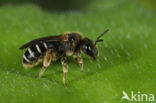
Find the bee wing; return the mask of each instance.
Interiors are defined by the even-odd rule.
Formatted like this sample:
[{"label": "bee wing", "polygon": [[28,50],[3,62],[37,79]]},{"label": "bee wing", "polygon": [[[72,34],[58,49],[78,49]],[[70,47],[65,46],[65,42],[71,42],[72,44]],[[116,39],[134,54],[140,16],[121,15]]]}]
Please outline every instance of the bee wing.
[{"label": "bee wing", "polygon": [[51,42],[55,41],[53,42],[58,41],[67,41],[67,39],[66,35],[60,35],[56,36],[49,36],[41,38],[36,39],[29,42],[21,46],[19,49],[21,49],[21,50],[31,46],[32,45],[39,43],[47,42]]}]

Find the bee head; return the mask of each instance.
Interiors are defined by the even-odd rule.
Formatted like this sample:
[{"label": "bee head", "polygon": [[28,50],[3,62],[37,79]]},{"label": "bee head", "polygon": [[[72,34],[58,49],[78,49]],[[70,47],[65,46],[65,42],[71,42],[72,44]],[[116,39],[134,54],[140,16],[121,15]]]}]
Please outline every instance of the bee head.
[{"label": "bee head", "polygon": [[93,58],[94,59],[96,59],[98,55],[98,50],[95,44],[95,42],[88,38],[84,38],[81,43],[82,43],[81,46],[81,51],[82,51],[86,54]]},{"label": "bee head", "polygon": [[97,38],[95,42],[88,38],[87,37],[82,40],[81,45],[81,50],[86,54],[90,56],[94,59],[96,59],[98,55],[98,50],[96,46],[98,42],[102,42],[103,40],[104,39],[100,39],[103,35],[107,33],[109,30],[107,29],[106,31],[99,36]]}]

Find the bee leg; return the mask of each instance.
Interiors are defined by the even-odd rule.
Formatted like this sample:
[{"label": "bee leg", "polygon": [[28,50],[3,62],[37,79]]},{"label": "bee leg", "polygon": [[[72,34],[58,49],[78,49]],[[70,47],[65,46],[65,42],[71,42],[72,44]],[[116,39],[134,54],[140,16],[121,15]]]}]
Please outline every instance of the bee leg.
[{"label": "bee leg", "polygon": [[66,74],[68,71],[68,69],[66,59],[68,58],[64,57],[61,59],[61,61],[63,68],[63,82],[65,86],[67,86],[66,83]]},{"label": "bee leg", "polygon": [[83,76],[84,74],[83,63],[83,59],[80,55],[78,58],[77,56],[77,62],[79,63],[82,74]]},{"label": "bee leg", "polygon": [[51,63],[52,55],[51,54],[51,50],[47,50],[45,57],[44,55],[43,66],[39,74],[38,78],[41,78],[47,68]]}]

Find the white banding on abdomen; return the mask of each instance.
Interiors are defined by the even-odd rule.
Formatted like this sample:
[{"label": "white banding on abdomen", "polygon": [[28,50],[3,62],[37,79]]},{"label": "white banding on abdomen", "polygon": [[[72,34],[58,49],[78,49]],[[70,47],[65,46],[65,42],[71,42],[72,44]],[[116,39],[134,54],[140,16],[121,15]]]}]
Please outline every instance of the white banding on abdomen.
[{"label": "white banding on abdomen", "polygon": [[35,45],[37,50],[40,54],[42,53],[38,45],[37,44]]},{"label": "white banding on abdomen", "polygon": [[44,41],[43,43],[45,48],[48,49],[47,45]]},{"label": "white banding on abdomen", "polygon": [[34,55],[30,48],[28,48],[28,50],[31,56],[34,57]]},{"label": "white banding on abdomen", "polygon": [[24,53],[23,58],[29,63],[30,62],[25,55]]}]

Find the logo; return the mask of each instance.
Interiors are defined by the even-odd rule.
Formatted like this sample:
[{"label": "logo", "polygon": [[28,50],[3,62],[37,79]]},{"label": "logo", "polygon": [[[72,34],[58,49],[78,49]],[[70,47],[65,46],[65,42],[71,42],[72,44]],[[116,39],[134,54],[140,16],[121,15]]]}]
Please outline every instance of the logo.
[{"label": "logo", "polygon": [[150,94],[142,93],[139,91],[136,93],[135,94],[132,90],[129,96],[125,91],[121,92],[123,93],[123,95],[121,99],[122,100],[135,101],[154,101],[154,94]]}]

